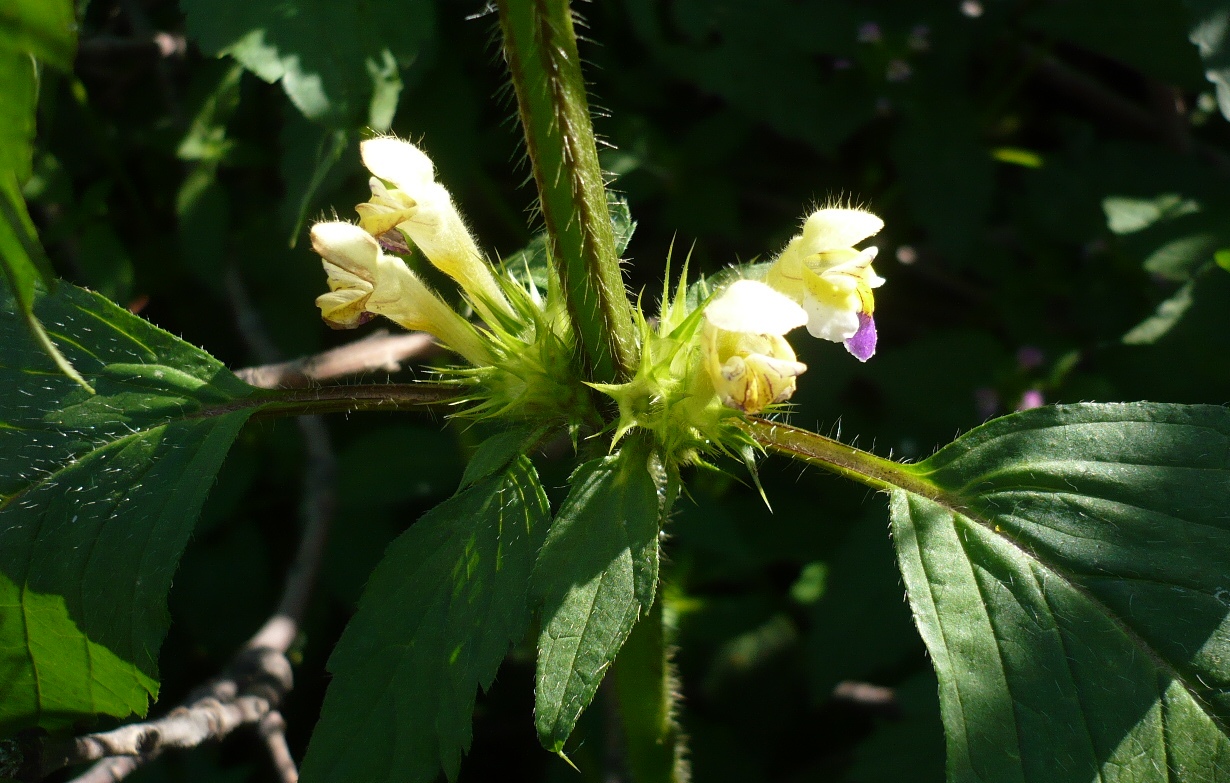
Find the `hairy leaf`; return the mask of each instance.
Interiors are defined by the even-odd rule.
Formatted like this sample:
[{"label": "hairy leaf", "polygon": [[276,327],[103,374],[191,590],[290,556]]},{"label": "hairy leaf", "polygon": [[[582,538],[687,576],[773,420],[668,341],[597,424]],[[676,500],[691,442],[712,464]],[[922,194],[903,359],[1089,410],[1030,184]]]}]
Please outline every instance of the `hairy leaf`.
[{"label": "hairy leaf", "polygon": [[58,372],[25,327],[12,295],[0,302],[0,454],[0,692],[0,733],[36,725],[53,731],[97,713],[119,716],[145,712],[148,698],[158,692],[156,656],[168,623],[165,602],[173,573],[201,505],[226,452],[250,411],[224,408],[254,392],[210,356],[91,293],[60,282],[54,294],[38,297],[35,312],[97,392],[94,396]]},{"label": "hairy leaf", "polygon": [[526,633],[531,616],[528,594],[534,562],[547,528],[550,510],[534,469],[528,459],[519,455],[504,469],[478,481],[429,512],[391,545],[373,574],[358,608],[328,663],[334,676],[303,766],[303,781],[433,781],[442,768],[451,780],[457,777],[461,757],[471,743],[471,720],[477,687],[489,688],[508,649]]},{"label": "hairy leaf", "polygon": [[389,129],[402,86],[400,72],[423,54],[435,36],[434,4],[425,0],[388,0],[335,2],[331,0],[307,0],[295,4],[250,2],[243,0],[185,0],[182,4],[189,34],[210,54],[230,55],[267,83],[280,82],[291,101],[307,118],[339,128],[370,126],[377,130]]},{"label": "hairy leaf", "polygon": [[541,743],[550,750],[560,752],[633,626],[653,605],[658,569],[658,532],[668,504],[651,468],[647,449],[635,440],[613,455],[583,464],[572,477],[570,493],[552,526],[534,571],[535,593],[543,599],[542,628],[539,636],[536,687],[536,722]]},{"label": "hairy leaf", "polygon": [[981,426],[907,472],[919,480],[908,489],[893,490],[893,532],[911,605],[938,672],[952,781],[1203,781],[1225,780],[1230,762],[1230,494],[1230,411],[1216,406],[1139,405],[1078,405],[1038,409]]}]

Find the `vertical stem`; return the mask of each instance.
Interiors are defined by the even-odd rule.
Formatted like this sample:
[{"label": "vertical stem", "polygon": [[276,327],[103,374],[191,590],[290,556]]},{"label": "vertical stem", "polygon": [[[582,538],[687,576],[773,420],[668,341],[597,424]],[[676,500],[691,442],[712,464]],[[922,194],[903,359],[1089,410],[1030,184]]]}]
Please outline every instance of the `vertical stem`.
[{"label": "vertical stem", "polygon": [[551,250],[592,381],[615,382],[629,377],[635,365],[636,349],[632,310],[621,275],[591,121],[568,0],[498,0],[505,54],[515,91]]},{"label": "vertical stem", "polygon": [[658,596],[651,610],[633,629],[614,663],[612,672],[626,746],[626,768],[633,783],[683,783],[690,778],[689,766],[685,757],[685,740],[674,715],[680,686],[671,657],[672,624],[663,606],[665,598],[660,586]]}]

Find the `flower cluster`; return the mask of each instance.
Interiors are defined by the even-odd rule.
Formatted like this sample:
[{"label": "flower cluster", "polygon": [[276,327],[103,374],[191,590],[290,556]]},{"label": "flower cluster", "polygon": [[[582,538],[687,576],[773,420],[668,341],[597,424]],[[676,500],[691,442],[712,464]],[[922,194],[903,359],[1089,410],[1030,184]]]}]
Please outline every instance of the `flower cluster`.
[{"label": "flower cluster", "polygon": [[746,270],[764,279],[738,279],[712,290],[703,279],[688,289],[684,272],[676,292],[665,291],[656,328],[640,314],[641,362],[628,383],[594,386],[619,404],[616,440],[635,426],[650,431],[673,463],[695,462],[716,451],[734,454],[751,463],[752,444],[739,424],[744,416],[761,413],[790,398],[807,367],[799,361],[785,335],[802,325],[819,338],[844,343],[848,351],[863,362],[875,352],[874,299],[872,289],[884,283],[870,268],[876,249],[857,250],[852,247],[881,229],[881,219],[863,210],[830,208],[818,210],[807,218],[802,230],[771,263]]},{"label": "flower cluster", "polygon": [[[545,293],[492,264],[481,253],[445,187],[436,181],[433,162],[413,144],[393,138],[375,138],[360,145],[363,163],[371,173],[371,200],[357,206],[358,224],[336,221],[317,223],[311,231],[313,249],[322,257],[330,291],[316,299],[325,321],[335,328],[353,328],[380,314],[409,329],[429,332],[471,365],[446,371],[451,378],[469,386],[467,415],[513,417],[565,422],[575,432],[583,423],[602,425],[589,391],[577,374],[574,332],[556,279],[549,274]],[[854,248],[884,226],[880,218],[859,209],[826,208],[809,215],[801,231],[770,264],[761,266],[762,279],[739,279],[712,292],[704,281],[688,289],[685,272],[675,293],[666,290],[656,325],[636,309],[640,341],[639,364],[625,383],[589,385],[617,401],[619,410],[615,440],[635,426],[651,431],[664,452],[676,463],[699,460],[705,452],[743,450],[747,443],[738,425],[744,415],[756,415],[791,398],[805,369],[785,336],[802,325],[815,337],[841,343],[862,362],[876,350],[873,289],[885,282],[871,270],[876,248]],[[401,257],[414,249],[455,282],[479,321],[465,318],[425,283]]]},{"label": "flower cluster", "polygon": [[852,247],[878,232],[884,223],[872,213],[857,209],[829,208],[816,211],[805,220],[802,233],[794,238],[769,266],[763,282],[740,279],[727,287],[705,307],[702,333],[703,363],[717,394],[725,406],[753,414],[793,396],[797,377],[807,368],[799,362],[784,335],[803,324],[812,336],[844,344],[850,353],[865,363],[875,352],[876,338],[873,289],[885,282],[870,267],[877,253],[874,247],[857,250]]},{"label": "flower cluster", "polygon": [[[381,315],[411,330],[425,331],[466,360],[471,367],[447,371],[447,376],[476,390],[462,397],[476,404],[466,411],[471,415],[498,415],[537,418],[545,415],[564,420],[572,428],[594,417],[588,394],[574,372],[572,327],[558,294],[549,287],[545,297],[530,281],[520,281],[493,265],[482,255],[445,187],[436,181],[433,162],[413,144],[394,138],[376,138],[361,143],[361,159],[370,173],[371,200],[356,206],[359,224],[337,221],[316,223],[311,230],[313,250],[322,257],[330,291],[316,299],[324,320],[334,328],[351,329]],[[481,322],[474,323],[452,308],[416,274],[398,254],[413,250],[419,251],[434,267],[452,278]]]}]

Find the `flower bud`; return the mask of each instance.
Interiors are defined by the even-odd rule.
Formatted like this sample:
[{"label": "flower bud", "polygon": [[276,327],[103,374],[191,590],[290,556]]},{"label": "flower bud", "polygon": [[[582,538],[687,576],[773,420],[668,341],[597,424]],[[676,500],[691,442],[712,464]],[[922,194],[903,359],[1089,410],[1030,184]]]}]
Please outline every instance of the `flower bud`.
[{"label": "flower bud", "polygon": [[322,222],[312,226],[311,235],[313,250],[321,256],[331,292],[316,298],[324,319],[331,327],[343,329],[354,328],[381,314],[408,329],[428,332],[475,365],[490,364],[489,352],[472,325],[453,310],[423,283],[421,279],[398,258],[385,256],[376,240],[360,227],[345,222]]},{"label": "flower bud", "polygon": [[873,289],[885,283],[870,267],[878,251],[873,247],[857,251],[853,246],[881,230],[884,221],[864,210],[831,208],[815,211],[805,222],[802,234],[794,237],[771,267],[766,279],[768,284],[800,304],[806,312],[808,332],[818,338],[844,343],[849,351],[862,362],[874,355],[876,341]]},{"label": "flower bud", "polygon": [[433,265],[457,281],[484,318],[491,320],[494,311],[510,315],[511,309],[490,268],[467,229],[447,190],[434,180],[434,166],[425,154],[409,142],[390,137],[367,140],[359,146],[363,163],[374,176],[370,181],[372,199],[356,207],[362,228],[376,237],[397,228],[422,252]]},{"label": "flower bud", "polygon": [[796,387],[796,378],[806,370],[806,365],[798,362],[791,347],[782,335],[807,322],[807,314],[798,304],[765,284],[749,280],[739,280],[705,308],[705,321],[701,334],[703,365],[715,391],[724,405],[751,414],[758,413],[770,404],[783,401],[791,397]]}]

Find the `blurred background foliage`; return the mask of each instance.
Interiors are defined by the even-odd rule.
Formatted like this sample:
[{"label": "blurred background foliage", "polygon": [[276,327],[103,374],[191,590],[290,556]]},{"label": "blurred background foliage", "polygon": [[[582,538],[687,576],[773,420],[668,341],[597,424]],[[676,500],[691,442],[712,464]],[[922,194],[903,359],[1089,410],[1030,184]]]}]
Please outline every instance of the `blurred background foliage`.
[{"label": "blurred background foliage", "polygon": [[[690,257],[692,274],[769,256],[782,247],[811,206],[850,202],[880,213],[879,356],[862,366],[827,342],[795,340],[808,366],[790,420],[894,457],[917,460],[984,419],[1035,404],[1092,400],[1226,403],[1230,398],[1230,125],[1230,10],[1219,0],[611,0],[580,5],[604,164],[639,224],[627,252],[630,289],[657,292],[668,254]],[[408,0],[87,0],[74,76],[43,71],[34,176],[25,191],[56,271],[66,278],[99,291],[237,367],[250,365],[223,282],[228,269],[242,276],[278,349],[294,357],[354,338],[324,329],[311,300],[325,289],[319,263],[305,246],[306,220],[342,215],[368,196],[356,144],[366,134],[390,130],[422,143],[486,247],[504,257],[522,248],[537,229],[511,98],[495,46],[496,20],[478,1]],[[933,674],[910,620],[888,538],[884,502],[861,488],[771,458],[761,472],[773,514],[747,485],[720,473],[699,473],[668,530],[663,595],[677,626],[685,726],[697,781],[942,781],[943,743]],[[295,542],[302,448],[293,422],[250,425],[227,462],[177,576],[170,604],[175,621],[162,655],[166,705],[218,670],[269,612]],[[293,749],[301,756],[324,694],[324,662],[385,544],[453,490],[477,433],[421,417],[368,414],[330,421],[340,462],[338,519],[286,712]],[[575,773],[539,749],[532,727],[532,643],[515,652],[476,714],[475,745],[461,779],[575,780]],[[221,746],[163,758],[139,774],[141,780],[272,780],[256,741],[236,737]],[[609,698],[603,691],[573,738],[581,779],[599,781],[614,763]],[[563,486],[565,460],[540,459],[548,487]]]}]

